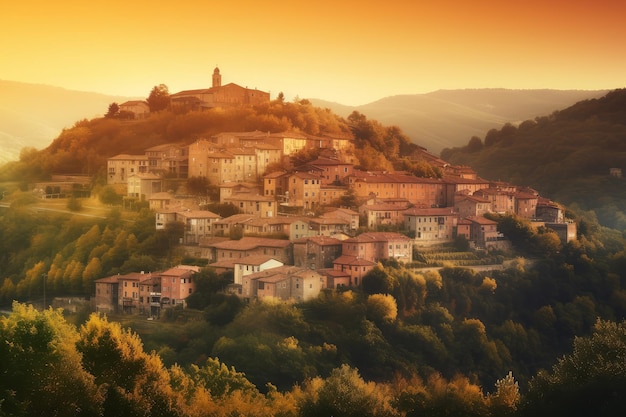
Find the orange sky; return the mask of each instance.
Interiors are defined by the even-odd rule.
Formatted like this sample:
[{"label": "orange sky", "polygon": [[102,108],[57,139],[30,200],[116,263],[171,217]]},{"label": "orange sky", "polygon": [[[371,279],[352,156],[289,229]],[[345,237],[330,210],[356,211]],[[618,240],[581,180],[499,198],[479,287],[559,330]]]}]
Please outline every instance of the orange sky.
[{"label": "orange sky", "polygon": [[281,90],[288,98],[319,98],[351,105],[364,104],[386,96],[430,92],[438,89],[500,87],[509,88],[608,89],[626,87],[626,0],[428,0],[361,0],[273,1],[243,0],[201,1],[183,0],[163,2],[152,0],[22,0],[4,1],[0,9],[0,79],[52,85],[77,90],[146,97],[153,86],[164,82],[172,93],[185,89],[210,87],[212,70],[218,64],[224,84],[230,82],[270,92],[273,99]]}]

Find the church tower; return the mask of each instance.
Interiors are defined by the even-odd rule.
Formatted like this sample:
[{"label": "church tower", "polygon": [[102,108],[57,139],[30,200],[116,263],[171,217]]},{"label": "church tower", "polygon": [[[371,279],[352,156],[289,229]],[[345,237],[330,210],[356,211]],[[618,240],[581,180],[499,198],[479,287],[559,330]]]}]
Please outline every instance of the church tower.
[{"label": "church tower", "polygon": [[212,77],[212,87],[221,87],[221,76],[220,71],[218,67],[217,66],[214,70]]}]

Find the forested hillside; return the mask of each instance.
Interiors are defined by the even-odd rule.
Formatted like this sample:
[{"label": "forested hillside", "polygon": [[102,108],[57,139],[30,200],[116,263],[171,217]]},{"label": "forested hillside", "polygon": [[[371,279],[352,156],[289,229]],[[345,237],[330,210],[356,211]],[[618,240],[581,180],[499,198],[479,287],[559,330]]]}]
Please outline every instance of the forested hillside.
[{"label": "forested hillside", "polygon": [[[563,244],[546,230],[514,216],[494,216],[499,228],[513,242],[512,261],[498,269],[477,271],[448,265],[432,271],[393,261],[382,262],[364,277],[359,288],[325,291],[318,298],[295,304],[262,302],[246,304],[221,290],[233,277],[204,267],[195,278],[196,290],[187,300],[189,309],[171,308],[157,321],[138,320],[130,324],[137,334],[112,320],[83,311],[64,315],[60,311],[39,312],[20,303],[13,303],[13,312],[0,319],[0,415],[285,416],[422,416],[422,415],[518,416],[554,415],[558,412],[578,415],[620,415],[625,411],[621,395],[626,389],[626,243],[623,232],[601,226],[591,211],[569,210],[568,219],[577,223],[578,239]],[[138,204],[132,211],[100,205],[105,214],[80,217],[70,200],[64,210],[41,210],[25,184],[57,172],[97,173],[103,169],[105,157],[119,153],[140,153],[144,148],[172,141],[190,141],[202,135],[231,130],[301,130],[312,134],[353,133],[361,167],[410,169],[422,175],[439,175],[432,167],[413,165],[402,157],[414,147],[397,127],[388,127],[354,112],[345,120],[304,100],[296,103],[271,102],[267,107],[175,115],[164,111],[149,119],[131,122],[108,118],[81,121],[64,131],[48,149],[23,151],[20,161],[4,165],[0,176],[13,182],[0,185],[0,303],[5,310],[15,301],[38,301],[47,296],[93,296],[93,280],[129,271],[154,271],[183,263],[202,265],[203,260],[189,257],[179,247],[177,229],[154,230],[154,212]],[[572,123],[595,126],[595,135],[580,135],[622,149],[623,91],[584,103],[542,119],[490,132],[484,141],[473,139],[465,150],[449,150],[449,157],[474,156],[516,146],[521,131],[560,126],[559,132],[576,141]],[[499,162],[518,169],[531,163],[528,156],[515,166],[512,156]],[[96,198],[84,199],[84,205],[95,205]],[[501,259],[504,252],[489,255]]]},{"label": "forested hillside", "polygon": [[[626,229],[626,142],[626,90],[616,90],[601,98],[582,101],[575,105],[547,116],[525,121],[517,126],[509,124],[498,130],[492,128],[483,138],[473,137],[465,147],[446,149],[442,152],[442,158],[452,163],[472,166],[483,178],[506,181],[534,188],[547,197],[573,207],[594,212],[603,224],[621,230]],[[610,175],[610,168],[620,168],[625,175],[621,178]]]}]

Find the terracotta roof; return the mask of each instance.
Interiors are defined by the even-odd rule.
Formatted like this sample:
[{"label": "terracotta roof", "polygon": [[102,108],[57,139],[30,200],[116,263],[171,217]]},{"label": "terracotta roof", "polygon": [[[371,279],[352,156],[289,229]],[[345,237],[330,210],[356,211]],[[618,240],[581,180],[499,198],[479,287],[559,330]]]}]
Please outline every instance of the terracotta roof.
[{"label": "terracotta roof", "polygon": [[254,256],[249,256],[242,258],[233,261],[234,264],[251,265],[260,265],[268,261],[273,260],[283,263],[283,262],[271,256],[263,255],[252,255]]},{"label": "terracotta roof", "polygon": [[368,233],[363,233],[353,238],[348,239],[344,241],[348,243],[371,242],[387,242],[391,240],[410,240],[410,238],[404,235],[398,233],[392,232],[366,232]]},{"label": "terracotta roof", "polygon": [[362,205],[361,208],[362,210],[373,211],[404,211],[409,207],[409,203],[404,204],[384,203],[375,203],[377,204]]},{"label": "terracotta roof", "polygon": [[292,243],[288,240],[253,237],[244,237],[239,240],[231,240],[217,243],[210,245],[218,249],[246,250],[250,250],[259,247],[269,247],[286,248]]},{"label": "terracotta roof", "polygon": [[110,160],[148,160],[148,156],[146,155],[140,155],[122,154],[118,154],[107,159]]},{"label": "terracotta roof", "polygon": [[486,218],[482,216],[469,216],[465,218],[473,223],[477,223],[483,225],[492,225],[497,224],[497,222]]},{"label": "terracotta roof", "polygon": [[224,218],[223,218],[215,222],[215,224],[233,224],[246,223],[258,217],[253,215],[247,214],[237,214]]},{"label": "terracotta roof", "polygon": [[189,210],[185,211],[180,211],[176,213],[187,218],[215,218],[220,219],[221,217],[219,215],[209,211],[205,210]]},{"label": "terracotta roof", "polygon": [[333,261],[334,264],[338,264],[354,266],[374,266],[378,264],[355,256],[346,255],[342,255]]},{"label": "terracotta roof", "polygon": [[324,236],[307,236],[309,237],[304,237],[294,240],[294,243],[303,243],[312,242],[320,246],[330,246],[341,245],[342,241],[338,239],[332,237]]},{"label": "terracotta roof", "polygon": [[455,216],[458,214],[454,212],[454,209],[449,207],[443,208],[418,208],[414,207],[404,211],[402,214],[405,216]]},{"label": "terracotta roof", "polygon": [[186,268],[174,267],[160,273],[161,276],[176,276],[180,277],[189,274],[189,272],[196,272]]}]

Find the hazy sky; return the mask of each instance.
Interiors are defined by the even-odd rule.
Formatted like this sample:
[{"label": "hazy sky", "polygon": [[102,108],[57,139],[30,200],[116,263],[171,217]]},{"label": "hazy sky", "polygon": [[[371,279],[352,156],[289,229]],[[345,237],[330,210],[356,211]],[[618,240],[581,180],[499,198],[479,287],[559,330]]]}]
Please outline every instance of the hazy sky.
[{"label": "hazy sky", "polygon": [[224,85],[229,82],[270,92],[273,99],[281,90],[287,98],[319,98],[351,105],[364,104],[386,96],[429,92],[440,89],[498,87],[510,88],[607,89],[626,87],[626,0],[319,0],[315,1],[203,0],[160,1],[156,0],[2,0],[0,7],[0,79],[52,85],[72,89],[146,98],[153,86],[166,83],[171,93],[186,89],[210,87],[212,70],[219,65]]}]

